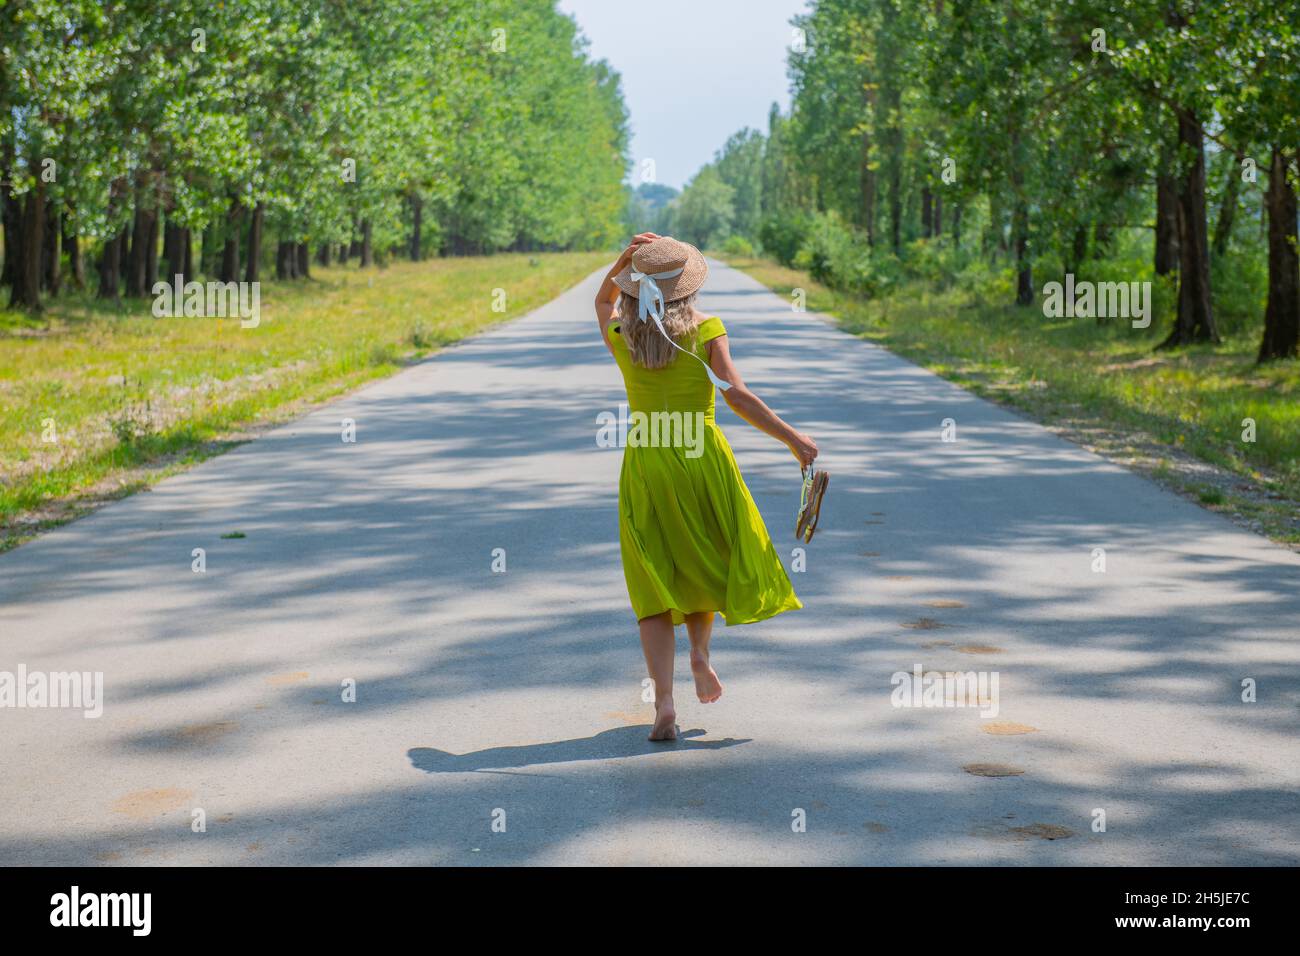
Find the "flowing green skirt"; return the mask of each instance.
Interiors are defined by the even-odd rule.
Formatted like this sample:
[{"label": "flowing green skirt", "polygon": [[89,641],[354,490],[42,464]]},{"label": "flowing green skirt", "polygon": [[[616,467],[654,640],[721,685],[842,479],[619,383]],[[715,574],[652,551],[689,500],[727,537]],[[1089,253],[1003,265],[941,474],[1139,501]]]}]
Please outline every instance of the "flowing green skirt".
[{"label": "flowing green skirt", "polygon": [[688,614],[704,611],[720,611],[727,625],[752,623],[801,606],[737,465],[730,447],[718,426],[710,420],[704,427],[702,454],[692,459],[682,447],[625,447],[619,486],[619,516],[621,555],[631,604],[638,620],[670,610],[675,625]]}]

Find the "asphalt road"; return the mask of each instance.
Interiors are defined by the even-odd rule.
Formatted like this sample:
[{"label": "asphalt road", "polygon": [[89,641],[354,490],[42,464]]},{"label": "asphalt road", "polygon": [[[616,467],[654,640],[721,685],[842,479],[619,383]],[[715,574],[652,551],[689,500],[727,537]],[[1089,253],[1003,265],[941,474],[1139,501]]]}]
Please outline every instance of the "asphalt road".
[{"label": "asphalt road", "polygon": [[[0,864],[838,864],[1300,864],[1300,558],[790,305],[716,261],[701,306],[725,319],[741,373],[778,412],[817,438],[832,479],[821,528],[793,580],[806,608],[760,624],[716,630],[714,659],[727,693],[712,706],[693,701],[682,636],[677,699],[684,738],[673,746],[648,744],[643,663],[619,565],[615,503],[620,451],[596,447],[597,414],[617,410],[622,388],[590,314],[597,275],[545,307],[320,409],[249,444],[0,557],[0,670],[103,672],[103,716],[87,719],[79,709],[0,708]],[[790,562],[799,470],[788,452],[720,408],[719,416],[780,551]],[[996,706],[893,707],[892,674],[924,671],[997,675]],[[356,420],[356,443],[341,442],[342,419]],[[192,571],[193,549],[206,549],[206,572]]]}]

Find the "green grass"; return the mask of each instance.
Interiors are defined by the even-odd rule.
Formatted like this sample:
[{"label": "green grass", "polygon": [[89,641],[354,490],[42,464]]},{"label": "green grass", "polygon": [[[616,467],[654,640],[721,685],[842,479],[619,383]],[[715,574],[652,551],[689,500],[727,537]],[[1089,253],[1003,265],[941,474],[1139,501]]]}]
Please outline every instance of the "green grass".
[{"label": "green grass", "polygon": [[[1159,353],[1153,349],[1167,331],[1158,311],[1149,330],[1134,330],[1122,319],[1100,326],[1094,319],[1048,319],[1039,307],[1014,307],[1011,283],[993,277],[983,284],[940,288],[922,281],[901,285],[886,297],[865,300],[827,290],[804,273],[758,258],[723,257],[780,294],[804,288],[809,309],[835,316],[846,330],[874,341],[982,395],[1022,409],[1039,420],[1078,433],[1107,432],[1102,450],[1124,460],[1126,447],[1175,449],[1225,470],[1253,489],[1247,497],[1180,478],[1178,468],[1142,468],[1209,506],[1238,513],[1279,541],[1300,543],[1300,362],[1254,364],[1260,327],[1240,327],[1219,344]],[[1246,418],[1255,420],[1254,442],[1242,440]]]},{"label": "green grass", "polygon": [[[262,284],[260,326],[244,329],[238,319],[152,317],[149,299],[125,300],[119,308],[82,294],[50,300],[43,315],[0,310],[0,551],[43,529],[70,519],[101,500],[124,495],[231,446],[259,427],[287,419],[307,406],[394,372],[411,360],[549,301],[610,258],[602,252],[440,259],[367,270],[313,267],[312,280]],[[506,312],[492,312],[495,289],[504,289]]]}]

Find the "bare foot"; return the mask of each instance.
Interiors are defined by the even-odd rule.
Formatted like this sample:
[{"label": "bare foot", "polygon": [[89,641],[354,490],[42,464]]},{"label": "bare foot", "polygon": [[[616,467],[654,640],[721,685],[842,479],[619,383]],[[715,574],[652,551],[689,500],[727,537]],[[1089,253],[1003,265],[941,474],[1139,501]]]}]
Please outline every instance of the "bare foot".
[{"label": "bare foot", "polygon": [[652,741],[671,741],[677,738],[677,727],[675,710],[671,696],[666,696],[656,701],[656,717],[654,725],[648,739]]},{"label": "bare foot", "polygon": [[692,651],[690,659],[692,671],[694,675],[698,699],[703,703],[709,703],[714,702],[722,696],[723,687],[716,673],[709,664],[707,657]]}]

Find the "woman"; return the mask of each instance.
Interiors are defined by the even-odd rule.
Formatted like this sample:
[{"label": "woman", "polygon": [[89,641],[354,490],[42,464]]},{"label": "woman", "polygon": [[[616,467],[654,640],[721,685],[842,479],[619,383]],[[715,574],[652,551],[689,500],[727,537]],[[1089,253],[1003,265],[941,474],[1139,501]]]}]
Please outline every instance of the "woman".
[{"label": "woman", "polygon": [[[719,700],[723,687],[709,661],[709,643],[715,612],[721,612],[727,625],[752,623],[801,606],[740,473],[726,439],[714,421],[714,385],[722,389],[727,403],[741,418],[785,444],[804,468],[819,454],[815,440],[785,423],[746,387],[731,358],[722,320],[701,314],[693,306],[708,272],[699,249],[671,238],[643,232],[622,253],[602,283],[595,304],[601,335],[622,372],[632,414],[678,413],[700,423],[701,442],[668,444],[629,440],[623,459],[619,488],[620,546],[629,596],[639,624],[641,642],[655,690],[656,717],[649,740],[675,740],[677,731],[673,694],[675,625],[685,622],[691,646],[690,661],[700,702]],[[689,423],[675,434],[693,433]]]}]

